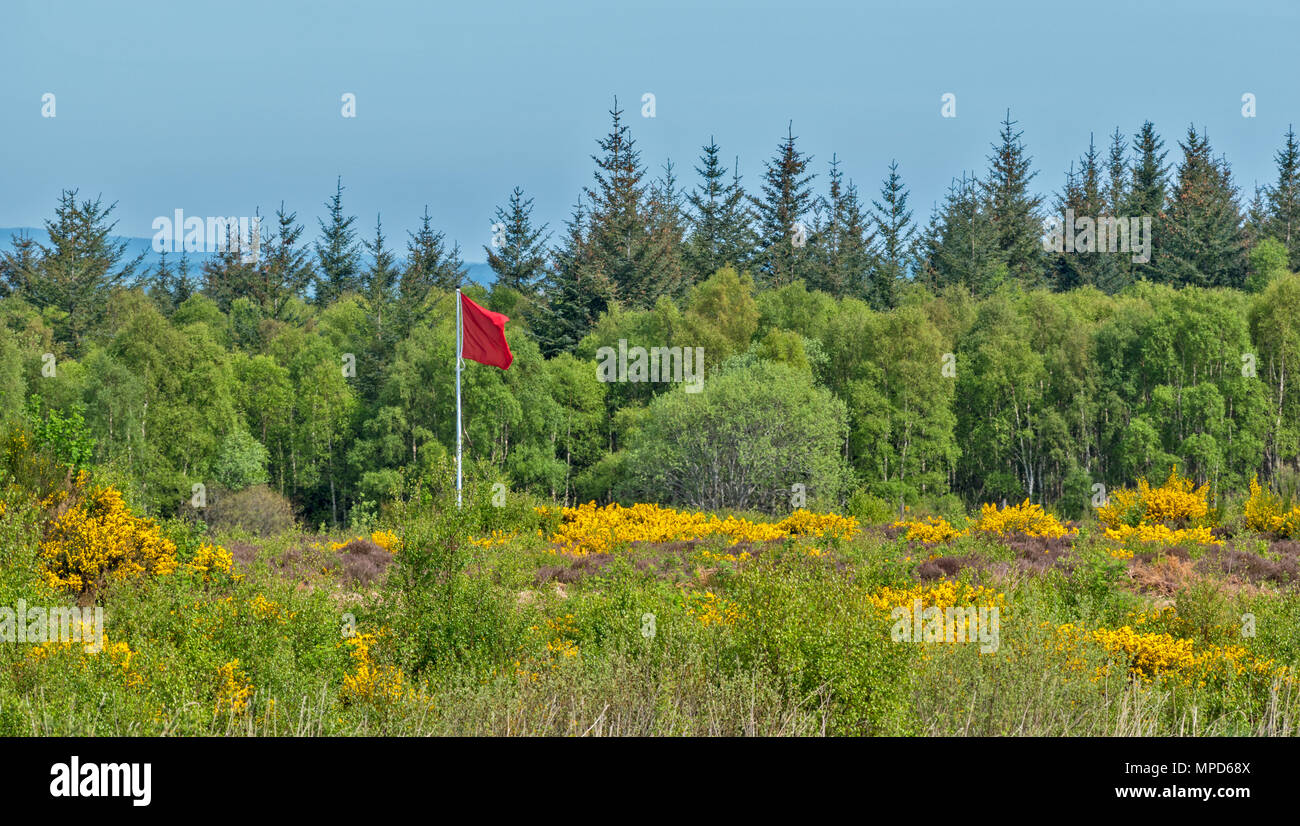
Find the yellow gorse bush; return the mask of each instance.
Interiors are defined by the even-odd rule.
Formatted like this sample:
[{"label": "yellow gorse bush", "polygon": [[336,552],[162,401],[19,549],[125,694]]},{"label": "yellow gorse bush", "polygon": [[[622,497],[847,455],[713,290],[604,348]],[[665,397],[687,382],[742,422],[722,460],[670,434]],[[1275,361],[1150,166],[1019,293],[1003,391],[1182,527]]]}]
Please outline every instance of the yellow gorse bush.
[{"label": "yellow gorse bush", "polygon": [[187,565],[190,569],[207,577],[217,573],[231,575],[233,566],[233,557],[225,548],[205,542],[201,544],[194,557]]},{"label": "yellow gorse bush", "polygon": [[1281,499],[1271,491],[1260,487],[1257,477],[1253,477],[1250,483],[1250,495],[1244,507],[1244,516],[1248,527],[1259,533],[1275,534],[1282,538],[1300,538],[1300,506],[1294,506],[1284,513]]},{"label": "yellow gorse bush", "polygon": [[353,671],[344,675],[341,696],[345,703],[363,703],[381,707],[405,701],[419,701],[428,703],[422,688],[418,693],[408,685],[406,675],[395,666],[376,664],[372,657],[372,650],[378,641],[378,635],[373,633],[363,633],[346,638],[342,643],[350,648],[349,655],[352,661]]},{"label": "yellow gorse bush", "polygon": [[482,537],[472,537],[468,540],[470,544],[480,547],[486,548],[506,544],[516,538],[518,534],[513,532],[508,532],[497,530],[493,530],[488,536]]},{"label": "yellow gorse bush", "polygon": [[1209,514],[1208,483],[1197,488],[1190,478],[1180,476],[1175,466],[1164,484],[1156,488],[1151,487],[1145,477],[1139,479],[1137,490],[1121,488],[1110,493],[1107,503],[1097,508],[1097,517],[1107,528],[1118,529],[1123,525],[1170,523],[1173,528],[1204,524],[1214,526],[1205,522]]},{"label": "yellow gorse bush", "polygon": [[904,520],[893,523],[893,527],[907,529],[905,537],[908,541],[918,540],[928,544],[944,542],[958,537],[967,535],[967,531],[954,528],[947,520],[941,517],[932,516],[917,520]]},{"label": "yellow gorse bush", "polygon": [[86,490],[79,500],[51,524],[38,552],[46,582],[54,588],[73,593],[92,592],[108,583],[143,575],[165,575],[177,569],[176,548],[154,521],[131,514],[118,490],[110,486]]},{"label": "yellow gorse bush", "polygon": [[102,651],[86,652],[86,640],[94,639],[94,629],[90,624],[81,622],[80,640],[65,640],[49,641],[32,647],[26,656],[33,661],[48,661],[61,658],[75,661],[76,667],[84,671],[97,663],[106,661],[119,675],[125,688],[134,689],[144,685],[144,679],[134,663],[138,653],[125,642],[112,642],[105,636]]},{"label": "yellow gorse bush", "polygon": [[1190,478],[1181,477],[1175,466],[1163,485],[1154,489],[1145,478],[1139,479],[1136,490],[1123,488],[1110,492],[1107,503],[1097,508],[1097,516],[1104,526],[1107,538],[1123,544],[1134,543],[1172,545],[1192,543],[1205,545],[1222,544],[1213,538],[1208,499],[1208,484],[1197,487]]},{"label": "yellow gorse bush", "polygon": [[961,606],[1005,607],[1005,595],[989,587],[945,580],[931,585],[917,584],[904,588],[885,587],[867,597],[868,602],[876,609],[887,612],[899,607],[911,609],[919,598],[922,608],[945,608]]},{"label": "yellow gorse bush", "polygon": [[1041,505],[1031,503],[1028,498],[1019,505],[1007,506],[1000,509],[994,504],[982,504],[979,521],[974,526],[974,531],[1003,537],[1016,532],[1038,537],[1058,538],[1077,532],[1066,528],[1055,516],[1046,512]]},{"label": "yellow gorse bush", "polygon": [[396,553],[401,548],[401,541],[394,531],[373,531],[370,538],[373,542],[391,553]]},{"label": "yellow gorse bush", "polygon": [[687,613],[692,616],[704,626],[735,625],[737,621],[745,619],[746,613],[735,603],[718,596],[711,591],[707,591],[703,593],[694,593],[689,596],[686,608]]},{"label": "yellow gorse bush", "polygon": [[743,541],[762,542],[802,537],[851,539],[861,531],[856,518],[829,514],[820,514],[799,510],[777,523],[755,522],[732,516],[724,518],[700,512],[679,511],[653,504],[639,504],[629,507],[613,504],[601,507],[593,503],[562,509],[562,518],[550,539],[554,552],[577,556],[593,553],[605,553],[621,545],[636,542],[688,541],[713,537],[725,537],[733,545]]},{"label": "yellow gorse bush", "polygon": [[1091,630],[1072,623],[1056,627],[1057,650],[1068,654],[1070,668],[1082,668],[1082,660],[1078,655],[1079,645],[1090,643],[1099,646],[1109,657],[1108,664],[1096,669],[1091,678],[1095,682],[1108,676],[1113,665],[1122,666],[1132,675],[1144,681],[1160,678],[1174,679],[1188,686],[1202,687],[1211,681],[1229,680],[1241,677],[1256,677],[1271,682],[1276,679],[1291,679],[1288,667],[1275,665],[1275,660],[1256,658],[1245,646],[1208,644],[1162,632],[1143,632],[1126,625],[1117,629],[1099,628]]},{"label": "yellow gorse bush", "polygon": [[241,668],[239,659],[235,659],[217,667],[218,687],[214,714],[220,714],[223,710],[235,714],[242,713],[248,706],[254,691],[252,684]]}]

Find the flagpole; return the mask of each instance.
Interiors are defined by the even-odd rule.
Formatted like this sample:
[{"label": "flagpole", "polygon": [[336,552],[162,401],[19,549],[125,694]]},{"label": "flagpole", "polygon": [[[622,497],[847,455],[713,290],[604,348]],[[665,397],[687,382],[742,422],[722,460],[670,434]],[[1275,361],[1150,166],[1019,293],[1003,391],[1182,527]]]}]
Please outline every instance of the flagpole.
[{"label": "flagpole", "polygon": [[457,416],[456,424],[457,428],[457,476],[456,485],[458,510],[462,505],[462,419],[461,396],[461,377],[463,342],[463,324],[461,292],[458,287],[456,294],[457,333],[456,356],[456,394]]}]

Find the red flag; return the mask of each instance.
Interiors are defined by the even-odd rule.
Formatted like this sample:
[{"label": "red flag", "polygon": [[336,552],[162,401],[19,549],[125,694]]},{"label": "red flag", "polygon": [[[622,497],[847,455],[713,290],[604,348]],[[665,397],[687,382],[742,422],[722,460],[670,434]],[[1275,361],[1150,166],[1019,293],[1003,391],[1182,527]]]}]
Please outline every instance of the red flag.
[{"label": "red flag", "polygon": [[462,328],[462,357],[506,370],[512,363],[513,357],[505,338],[504,325],[509,320],[507,316],[485,309],[467,296],[461,294]]}]

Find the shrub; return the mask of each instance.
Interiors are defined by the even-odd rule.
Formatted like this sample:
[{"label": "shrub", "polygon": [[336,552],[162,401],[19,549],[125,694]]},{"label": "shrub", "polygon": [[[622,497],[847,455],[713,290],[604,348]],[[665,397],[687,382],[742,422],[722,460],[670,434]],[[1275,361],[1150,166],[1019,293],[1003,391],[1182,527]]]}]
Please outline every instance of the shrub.
[{"label": "shrub", "polygon": [[167,574],[177,568],[176,547],[152,520],[136,516],[128,510],[119,491],[110,486],[73,494],[74,504],[53,522],[38,549],[46,581],[51,587],[91,598],[109,583],[149,574]]},{"label": "shrub", "polygon": [[198,515],[212,528],[219,530],[241,529],[258,536],[275,536],[293,528],[295,520],[292,506],[288,499],[264,485],[257,485],[238,492],[210,490],[207,507],[198,510]]}]

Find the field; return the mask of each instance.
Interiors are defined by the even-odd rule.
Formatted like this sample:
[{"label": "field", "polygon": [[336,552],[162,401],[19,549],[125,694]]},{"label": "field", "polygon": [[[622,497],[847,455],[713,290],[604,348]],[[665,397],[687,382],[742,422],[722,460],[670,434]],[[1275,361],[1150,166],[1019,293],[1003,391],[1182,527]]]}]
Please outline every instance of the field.
[{"label": "field", "polygon": [[98,653],[67,640],[0,646],[0,735],[1295,735],[1297,728],[1300,615],[1298,509],[1256,486],[1224,502],[1179,475],[1115,491],[1079,521],[1064,521],[1032,504],[987,505],[977,513],[792,513],[784,518],[680,511],[653,505],[559,508],[472,479],[461,511],[443,472],[405,481],[401,496],[344,532],[325,534],[294,523],[271,531],[213,527],[192,518],[144,518],[102,472],[73,471],[15,427],[0,452],[0,606],[103,607],[104,644]]}]

